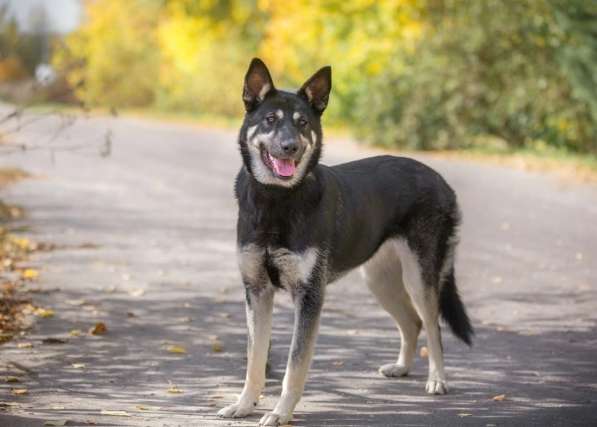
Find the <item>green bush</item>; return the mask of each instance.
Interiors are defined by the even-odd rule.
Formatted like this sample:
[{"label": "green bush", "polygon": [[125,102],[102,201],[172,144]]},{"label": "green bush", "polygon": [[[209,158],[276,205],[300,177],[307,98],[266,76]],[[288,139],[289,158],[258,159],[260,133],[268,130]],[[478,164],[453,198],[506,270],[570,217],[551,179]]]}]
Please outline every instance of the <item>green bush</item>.
[{"label": "green bush", "polygon": [[597,152],[597,70],[597,12],[593,3],[580,0],[565,1],[533,0],[507,1],[488,0],[467,2],[445,0],[429,2],[428,29],[414,50],[396,49],[393,62],[380,76],[372,80],[367,91],[360,96],[357,125],[360,135],[374,143],[418,149],[441,149],[467,147],[484,135],[502,138],[511,147],[522,147],[540,140],[550,145],[585,152]]}]

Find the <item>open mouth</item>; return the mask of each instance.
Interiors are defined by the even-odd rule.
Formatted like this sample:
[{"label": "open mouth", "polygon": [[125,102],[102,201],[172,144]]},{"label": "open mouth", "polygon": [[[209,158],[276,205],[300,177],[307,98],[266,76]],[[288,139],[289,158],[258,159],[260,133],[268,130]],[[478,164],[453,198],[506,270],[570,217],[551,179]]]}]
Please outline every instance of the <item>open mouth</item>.
[{"label": "open mouth", "polygon": [[261,151],[261,157],[263,162],[273,173],[276,177],[283,179],[289,179],[293,177],[296,171],[296,167],[298,162],[292,159],[280,159],[273,156],[264,148],[262,146]]}]

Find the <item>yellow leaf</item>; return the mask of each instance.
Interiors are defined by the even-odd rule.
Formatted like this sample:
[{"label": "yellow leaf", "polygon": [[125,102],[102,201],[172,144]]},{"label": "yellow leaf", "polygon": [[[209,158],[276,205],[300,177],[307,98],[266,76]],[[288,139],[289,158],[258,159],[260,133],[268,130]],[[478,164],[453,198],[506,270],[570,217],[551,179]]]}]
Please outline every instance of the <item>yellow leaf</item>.
[{"label": "yellow leaf", "polygon": [[168,393],[175,394],[181,394],[184,392],[177,387],[178,386],[171,384],[173,385],[170,385],[167,391]]},{"label": "yellow leaf", "polygon": [[117,410],[101,410],[101,414],[104,415],[117,416],[130,417],[131,415],[125,411]]},{"label": "yellow leaf", "polygon": [[82,333],[82,331],[78,329],[74,329],[68,332],[71,336],[75,336],[76,337],[81,335]]},{"label": "yellow leaf", "polygon": [[20,379],[18,377],[14,376],[6,376],[5,379],[7,383],[16,383],[20,382]]},{"label": "yellow leaf", "polygon": [[102,322],[97,322],[94,326],[90,328],[89,333],[92,335],[102,335],[106,333],[107,333],[107,329],[106,325]]},{"label": "yellow leaf", "polygon": [[27,268],[21,272],[21,276],[23,279],[32,280],[37,279],[39,275],[39,273],[37,270],[29,268]]},{"label": "yellow leaf", "polygon": [[176,345],[171,345],[167,347],[167,351],[173,353],[181,354],[185,354],[187,353],[186,349],[182,346]]},{"label": "yellow leaf", "polygon": [[492,398],[492,400],[497,401],[502,401],[506,399],[506,395],[504,394],[499,394],[501,395],[497,395]]},{"label": "yellow leaf", "polygon": [[212,342],[212,351],[216,353],[222,352],[223,351],[223,347],[222,343],[218,340],[217,339]]},{"label": "yellow leaf", "polygon": [[11,394],[16,395],[24,395],[28,394],[28,389],[24,388],[15,388],[11,389]]},{"label": "yellow leaf", "polygon": [[86,367],[86,364],[84,363],[73,363],[72,366],[73,368],[78,369],[82,369]]},{"label": "yellow leaf", "polygon": [[28,342],[22,342],[17,344],[17,348],[32,348],[32,343]]},{"label": "yellow leaf", "polygon": [[40,308],[35,309],[34,314],[40,317],[47,318],[53,317],[55,313],[54,310],[50,309],[47,309],[39,307]]}]

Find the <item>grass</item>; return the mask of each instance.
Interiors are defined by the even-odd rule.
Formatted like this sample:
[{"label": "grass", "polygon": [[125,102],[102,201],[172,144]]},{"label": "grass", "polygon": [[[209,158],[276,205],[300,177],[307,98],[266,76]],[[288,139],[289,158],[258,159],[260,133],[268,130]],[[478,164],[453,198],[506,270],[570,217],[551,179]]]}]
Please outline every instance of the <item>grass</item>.
[{"label": "grass", "polygon": [[565,179],[585,183],[597,183],[597,156],[588,154],[580,154],[571,152],[567,150],[547,147],[535,147],[516,149],[499,149],[479,146],[462,150],[429,152],[431,156],[442,158],[451,158],[476,161],[506,166],[528,171],[553,173]]}]

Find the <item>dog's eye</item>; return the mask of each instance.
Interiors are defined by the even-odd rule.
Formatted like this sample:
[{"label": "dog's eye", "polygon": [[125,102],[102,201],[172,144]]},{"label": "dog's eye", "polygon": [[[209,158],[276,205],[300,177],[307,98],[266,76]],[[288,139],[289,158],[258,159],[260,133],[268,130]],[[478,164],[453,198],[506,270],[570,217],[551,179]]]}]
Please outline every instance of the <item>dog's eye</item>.
[{"label": "dog's eye", "polygon": [[305,127],[308,123],[308,121],[307,120],[303,118],[299,118],[298,123],[299,126],[301,127]]},{"label": "dog's eye", "polygon": [[275,114],[268,114],[265,119],[268,124],[272,124],[276,121],[276,117]]}]

